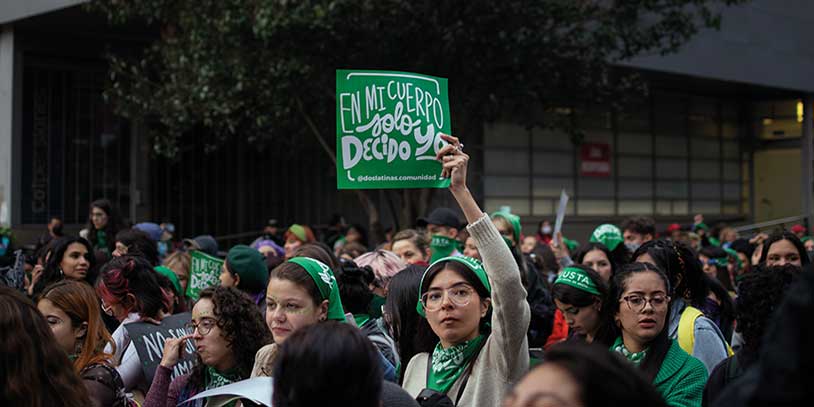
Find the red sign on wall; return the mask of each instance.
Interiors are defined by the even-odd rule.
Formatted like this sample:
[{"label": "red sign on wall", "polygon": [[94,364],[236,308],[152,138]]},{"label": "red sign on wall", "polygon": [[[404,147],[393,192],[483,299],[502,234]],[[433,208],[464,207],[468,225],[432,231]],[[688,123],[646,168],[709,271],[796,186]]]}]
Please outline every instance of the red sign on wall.
[{"label": "red sign on wall", "polygon": [[585,143],[581,145],[581,152],[580,175],[583,176],[606,177],[611,175],[611,162],[610,145],[603,143]]}]

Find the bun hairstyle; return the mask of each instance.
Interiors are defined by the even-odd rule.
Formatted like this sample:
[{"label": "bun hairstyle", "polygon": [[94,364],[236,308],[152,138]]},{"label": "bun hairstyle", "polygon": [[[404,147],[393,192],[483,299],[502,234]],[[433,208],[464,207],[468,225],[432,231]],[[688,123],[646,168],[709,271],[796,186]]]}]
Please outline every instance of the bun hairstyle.
[{"label": "bun hairstyle", "polygon": [[354,261],[345,261],[336,274],[344,310],[353,314],[366,314],[368,311],[368,307],[373,297],[370,287],[374,282],[375,278],[374,272],[370,266],[359,267]]},{"label": "bun hairstyle", "polygon": [[156,318],[162,310],[170,309],[172,305],[172,300],[161,287],[156,273],[148,262],[140,257],[122,256],[113,259],[102,268],[96,289],[99,296],[107,302],[119,302],[130,312],[136,312],[143,317]]}]

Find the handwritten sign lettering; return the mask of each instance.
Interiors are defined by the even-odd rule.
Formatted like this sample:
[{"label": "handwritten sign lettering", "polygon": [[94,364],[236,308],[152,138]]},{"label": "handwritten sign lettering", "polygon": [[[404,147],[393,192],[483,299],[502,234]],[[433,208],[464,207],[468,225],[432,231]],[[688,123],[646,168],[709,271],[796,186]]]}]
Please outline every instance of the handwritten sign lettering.
[{"label": "handwritten sign lettering", "polygon": [[[188,333],[184,326],[192,318],[189,312],[172,315],[162,320],[160,325],[144,322],[138,322],[130,323],[125,326],[132,340],[140,359],[145,377],[148,383],[152,383],[155,372],[162,359],[165,339],[182,337]],[[171,376],[172,380],[178,376],[191,372],[195,361],[195,352],[194,341],[190,339],[185,342],[183,357],[176,365]]]},{"label": "handwritten sign lettering", "polygon": [[199,295],[202,290],[212,286],[216,286],[220,284],[219,277],[224,261],[199,251],[191,251],[191,257],[190,278],[187,290],[187,297],[194,301],[198,299]]},{"label": "handwritten sign lettering", "polygon": [[446,144],[440,137],[441,133],[450,134],[451,130],[446,79],[423,75],[401,72],[336,70],[337,128],[337,188],[342,189],[398,188],[441,188],[449,186],[449,180],[440,178],[441,166],[435,159],[436,153]]}]

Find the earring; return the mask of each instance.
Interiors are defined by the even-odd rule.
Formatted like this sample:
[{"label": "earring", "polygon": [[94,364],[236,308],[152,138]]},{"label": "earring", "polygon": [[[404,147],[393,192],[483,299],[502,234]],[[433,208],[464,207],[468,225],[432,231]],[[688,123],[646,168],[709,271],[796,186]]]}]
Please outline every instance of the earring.
[{"label": "earring", "polygon": [[64,272],[63,271],[61,268],[59,268],[60,276],[64,276]]}]

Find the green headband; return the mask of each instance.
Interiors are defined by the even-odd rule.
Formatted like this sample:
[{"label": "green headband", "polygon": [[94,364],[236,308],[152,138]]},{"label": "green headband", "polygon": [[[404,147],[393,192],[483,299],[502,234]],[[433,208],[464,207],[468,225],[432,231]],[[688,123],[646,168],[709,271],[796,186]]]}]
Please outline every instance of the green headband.
[{"label": "green headband", "polygon": [[168,278],[171,282],[179,295],[183,297],[184,293],[181,287],[180,282],[176,274],[169,268],[165,266],[156,266],[154,269],[156,272]]},{"label": "green headband", "polygon": [[290,226],[288,230],[297,237],[300,241],[304,242],[308,242],[306,232],[304,227],[298,224],[294,224]]},{"label": "green headband", "polygon": [[585,271],[577,267],[566,267],[559,275],[554,283],[555,284],[564,284],[591,294],[599,296],[601,295],[592,279],[590,277]]},{"label": "green headband", "polygon": [[330,267],[320,261],[306,257],[296,257],[287,261],[296,264],[300,266],[306,270],[316,285],[320,293],[323,300],[329,300],[327,319],[345,322],[345,313],[342,304],[336,279]]},{"label": "green headband", "polygon": [[624,240],[621,232],[619,228],[611,224],[604,224],[597,227],[592,234],[589,240],[594,243],[601,243],[607,247],[611,252]]},{"label": "green headband", "polygon": [[492,220],[497,217],[501,217],[508,221],[512,225],[513,231],[513,237],[516,244],[520,245],[521,226],[520,217],[516,215],[512,214],[508,212],[499,211],[493,213],[491,216]]},{"label": "green headband", "polygon": [[426,317],[425,311],[421,302],[421,287],[423,287],[423,283],[429,271],[432,270],[434,266],[442,262],[450,261],[454,261],[462,264],[475,273],[479,280],[491,295],[491,286],[484,268],[481,262],[475,259],[469,257],[449,256],[440,259],[432,263],[427,269],[422,276],[419,288],[419,299],[415,309],[421,317]]}]

